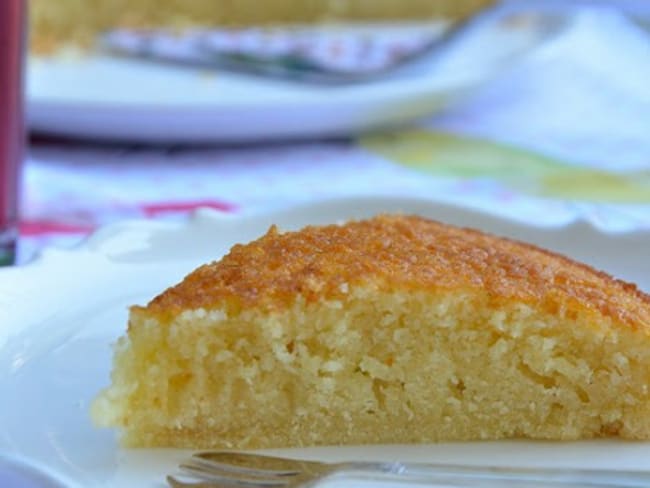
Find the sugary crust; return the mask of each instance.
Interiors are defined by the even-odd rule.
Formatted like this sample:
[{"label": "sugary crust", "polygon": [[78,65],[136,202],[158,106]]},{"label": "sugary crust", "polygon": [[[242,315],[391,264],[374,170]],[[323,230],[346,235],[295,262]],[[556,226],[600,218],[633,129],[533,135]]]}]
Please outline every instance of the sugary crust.
[{"label": "sugary crust", "polygon": [[279,233],[274,226],[261,238],[245,245],[235,245],[222,260],[199,267],[181,283],[165,291],[144,308],[134,307],[133,311],[153,315],[165,322],[185,309],[226,308],[232,312],[249,307],[261,307],[272,310],[289,306],[300,294],[308,302],[342,296],[348,287],[361,284],[383,290],[400,289],[437,290],[467,292],[481,290],[487,293],[493,305],[513,300],[537,304],[547,310],[570,317],[577,312],[597,314],[618,323],[650,332],[650,297],[637,289],[635,285],[623,282],[560,255],[526,244],[494,236],[475,230],[456,227],[414,216],[396,216],[384,215],[369,220],[350,222],[344,225],[312,226],[297,232]]}]

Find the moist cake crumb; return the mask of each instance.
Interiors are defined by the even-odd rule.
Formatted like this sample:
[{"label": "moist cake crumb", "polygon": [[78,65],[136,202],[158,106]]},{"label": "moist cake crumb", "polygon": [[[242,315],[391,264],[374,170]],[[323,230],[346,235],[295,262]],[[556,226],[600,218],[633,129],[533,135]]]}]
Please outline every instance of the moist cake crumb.
[{"label": "moist cake crumb", "polygon": [[296,232],[270,232],[249,244],[235,246],[220,261],[204,265],[145,305],[131,307],[127,334],[117,343],[111,385],[93,402],[92,415],[98,425],[120,428],[124,445],[205,448],[266,448],[331,444],[404,443],[513,438],[569,440],[608,436],[636,439],[650,439],[650,407],[647,383],[650,378],[650,298],[637,288],[577,262],[530,245],[413,216],[385,215],[341,225],[311,226]]}]

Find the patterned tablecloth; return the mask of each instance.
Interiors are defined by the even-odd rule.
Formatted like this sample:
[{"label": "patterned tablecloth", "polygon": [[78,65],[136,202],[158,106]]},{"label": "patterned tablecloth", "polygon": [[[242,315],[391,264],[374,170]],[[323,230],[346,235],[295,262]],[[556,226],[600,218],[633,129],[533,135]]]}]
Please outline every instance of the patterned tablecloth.
[{"label": "patterned tablecloth", "polygon": [[511,218],[556,225],[581,217],[604,229],[614,231],[650,228],[650,38],[640,25],[615,12],[592,9],[584,12],[571,30],[538,51],[469,100],[425,122],[391,132],[343,140],[228,148],[153,148],[38,142],[32,145],[26,166],[20,256],[23,263],[46,245],[73,245],[98,226],[126,218],[183,218],[196,207],[209,206],[225,212],[254,213],[324,198],[366,195],[415,196],[475,207]]}]

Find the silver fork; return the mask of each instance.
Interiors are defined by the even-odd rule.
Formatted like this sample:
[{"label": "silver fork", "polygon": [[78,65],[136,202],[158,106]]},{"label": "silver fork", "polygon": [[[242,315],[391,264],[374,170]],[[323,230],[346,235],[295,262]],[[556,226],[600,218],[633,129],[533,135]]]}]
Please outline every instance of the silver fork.
[{"label": "silver fork", "polygon": [[168,476],[167,481],[172,488],[220,488],[236,486],[242,488],[285,488],[313,486],[324,480],[345,479],[371,483],[391,482],[419,486],[493,488],[497,487],[556,488],[594,488],[598,487],[623,488],[650,488],[650,472],[631,471],[555,469],[535,469],[392,462],[352,462],[328,463],[229,451],[208,451],[194,454],[188,461],[180,465],[181,471],[192,480],[182,480],[177,476]]}]

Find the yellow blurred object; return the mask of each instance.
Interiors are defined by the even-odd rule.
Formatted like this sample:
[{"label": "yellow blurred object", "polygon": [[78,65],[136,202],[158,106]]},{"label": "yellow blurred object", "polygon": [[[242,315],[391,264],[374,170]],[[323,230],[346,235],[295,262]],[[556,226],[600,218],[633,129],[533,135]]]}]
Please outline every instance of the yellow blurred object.
[{"label": "yellow blurred object", "polygon": [[67,45],[87,47],[92,45],[97,34],[112,28],[121,27],[143,28],[164,27],[181,30],[193,26],[203,27],[278,24],[293,24],[338,21],[387,21],[430,18],[462,18],[495,1],[493,0],[304,0],[297,2],[290,0],[267,0],[261,4],[255,0],[35,0],[30,0],[31,14],[31,46],[33,52],[46,53]]}]

